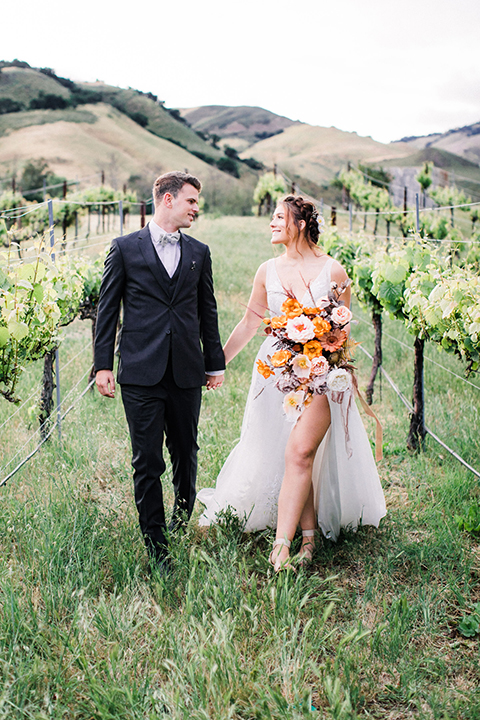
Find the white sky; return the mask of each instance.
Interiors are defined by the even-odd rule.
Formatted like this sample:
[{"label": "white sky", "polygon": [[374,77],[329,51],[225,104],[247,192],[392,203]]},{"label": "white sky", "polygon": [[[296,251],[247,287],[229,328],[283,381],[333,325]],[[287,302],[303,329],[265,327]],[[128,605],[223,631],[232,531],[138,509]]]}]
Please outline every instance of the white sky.
[{"label": "white sky", "polygon": [[19,4],[12,1],[2,6],[1,60],[23,59],[36,67],[50,66],[60,75],[76,80],[93,81],[97,78],[114,85],[154,92],[169,107],[190,107],[209,104],[230,105],[258,105],[276,113],[316,125],[336,127],[385,142],[405,136],[441,132],[480,120],[480,0],[241,0],[232,3],[227,0],[143,0],[130,4],[113,3],[109,0],[84,0],[78,4],[63,0],[24,0]]}]

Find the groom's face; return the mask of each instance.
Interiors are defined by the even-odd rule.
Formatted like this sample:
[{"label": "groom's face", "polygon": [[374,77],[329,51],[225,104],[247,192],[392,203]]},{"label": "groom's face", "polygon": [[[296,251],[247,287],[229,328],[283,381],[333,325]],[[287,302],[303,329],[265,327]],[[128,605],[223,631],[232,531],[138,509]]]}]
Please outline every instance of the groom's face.
[{"label": "groom's face", "polygon": [[170,219],[177,229],[184,228],[189,228],[197,215],[199,210],[198,200],[199,196],[198,190],[189,184],[185,184],[178,193],[176,197],[171,196],[170,207]]}]

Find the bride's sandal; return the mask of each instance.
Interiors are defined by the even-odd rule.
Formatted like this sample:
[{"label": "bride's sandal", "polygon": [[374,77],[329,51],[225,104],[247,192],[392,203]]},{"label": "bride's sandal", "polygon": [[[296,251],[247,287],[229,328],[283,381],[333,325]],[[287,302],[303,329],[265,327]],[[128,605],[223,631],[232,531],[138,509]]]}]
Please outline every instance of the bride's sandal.
[{"label": "bride's sandal", "polygon": [[[286,570],[290,569],[296,572],[296,571],[291,562],[290,556],[287,556],[283,561],[279,559],[282,545],[290,549],[291,543],[288,539],[279,538],[275,540],[273,544],[273,548],[269,556],[269,561],[271,565],[273,565],[275,572],[277,573],[281,570]],[[275,548],[280,546],[280,548],[275,554]]]},{"label": "bride's sandal", "polygon": [[313,538],[307,542],[302,542],[302,546],[297,558],[297,564],[301,566],[305,566],[312,562],[315,545],[314,539],[315,533],[315,529],[311,529],[307,530],[302,530],[302,538]]}]

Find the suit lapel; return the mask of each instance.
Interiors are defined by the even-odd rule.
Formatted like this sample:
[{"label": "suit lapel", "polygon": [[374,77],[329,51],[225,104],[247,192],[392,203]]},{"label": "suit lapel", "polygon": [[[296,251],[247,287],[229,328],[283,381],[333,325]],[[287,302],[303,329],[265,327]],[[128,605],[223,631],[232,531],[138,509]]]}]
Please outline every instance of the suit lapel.
[{"label": "suit lapel", "polygon": [[145,261],[160,287],[163,296],[168,300],[168,294],[166,288],[166,284],[170,279],[162,263],[158,258],[151,237],[148,224],[139,232],[138,239],[139,246]]},{"label": "suit lapel", "polygon": [[179,274],[172,298],[172,302],[175,300],[179,290],[185,281],[192,266],[193,250],[189,239],[181,232],[181,256]]}]

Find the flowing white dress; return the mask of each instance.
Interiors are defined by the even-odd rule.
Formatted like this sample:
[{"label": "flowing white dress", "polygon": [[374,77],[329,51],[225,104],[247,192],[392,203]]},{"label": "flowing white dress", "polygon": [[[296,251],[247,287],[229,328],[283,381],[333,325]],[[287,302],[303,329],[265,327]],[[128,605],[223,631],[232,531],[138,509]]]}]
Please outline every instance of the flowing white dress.
[{"label": "flowing white dress", "polygon": [[[218,512],[231,507],[245,523],[245,531],[254,531],[276,526],[278,498],[285,469],[284,452],[293,424],[287,419],[283,410],[284,395],[274,387],[274,378],[265,379],[259,374],[255,363],[243,420],[240,440],[227,459],[217,479],[216,487],[201,490],[196,497],[206,506],[199,520],[200,526],[215,523]],[[331,414],[331,424],[316,454],[312,477],[315,504],[319,526],[327,538],[336,540],[341,528],[356,529],[359,524],[377,526],[386,512],[384,496],[368,438],[355,402],[347,390],[341,403],[332,401],[331,394],[327,393]],[[287,296],[276,271],[275,259],[267,262],[266,286],[270,316],[282,315],[281,306]],[[308,305],[326,295],[330,288],[333,259],[328,258],[319,275],[312,283],[302,302]],[[275,339],[268,335],[256,358],[265,361],[275,350]],[[348,409],[348,442],[346,441],[345,424]]]}]

